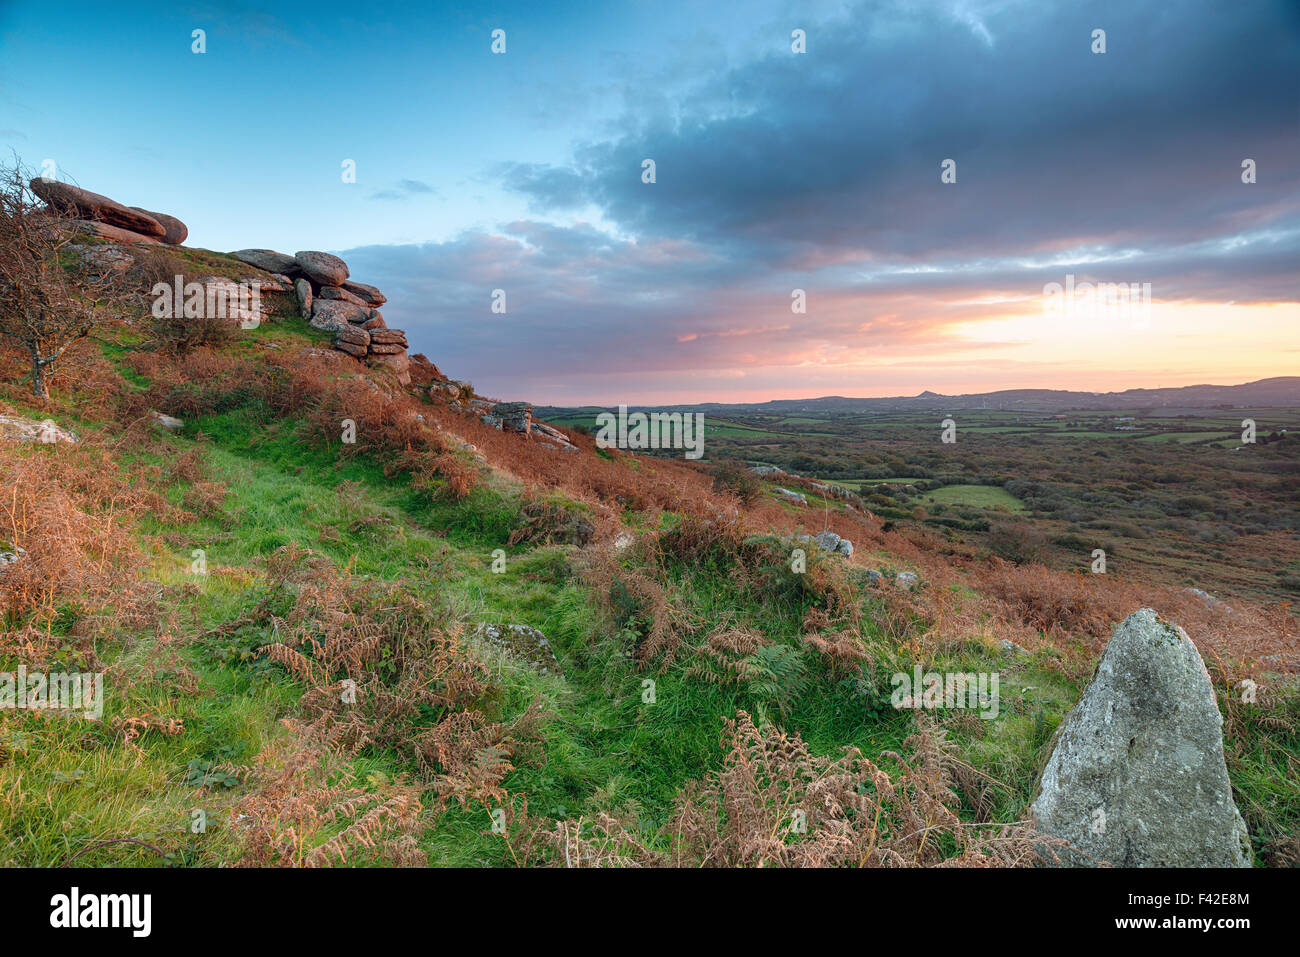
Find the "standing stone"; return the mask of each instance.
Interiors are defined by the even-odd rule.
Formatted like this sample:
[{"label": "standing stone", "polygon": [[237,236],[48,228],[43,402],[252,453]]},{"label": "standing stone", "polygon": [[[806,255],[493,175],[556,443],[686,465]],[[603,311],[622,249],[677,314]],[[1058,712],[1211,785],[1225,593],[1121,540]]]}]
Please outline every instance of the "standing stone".
[{"label": "standing stone", "polygon": [[339,286],[348,278],[349,272],[347,265],[341,258],[319,251],[298,251],[294,257],[301,272],[314,283],[320,286]]},{"label": "standing stone", "polygon": [[310,282],[306,279],[301,277],[295,280],[294,285],[298,302],[300,306],[301,314],[303,319],[310,319],[312,315],[313,297]]},{"label": "standing stone", "polygon": [[1082,698],[1062,723],[1032,808],[1038,830],[1045,836],[1067,840],[1073,849],[1062,853],[1062,864],[1091,867],[1103,861],[1122,867],[1250,867],[1253,859],[1247,829],[1234,803],[1223,751],[1222,722],[1212,684],[1198,651],[1183,630],[1164,621],[1152,609],[1140,609],[1118,625]]}]

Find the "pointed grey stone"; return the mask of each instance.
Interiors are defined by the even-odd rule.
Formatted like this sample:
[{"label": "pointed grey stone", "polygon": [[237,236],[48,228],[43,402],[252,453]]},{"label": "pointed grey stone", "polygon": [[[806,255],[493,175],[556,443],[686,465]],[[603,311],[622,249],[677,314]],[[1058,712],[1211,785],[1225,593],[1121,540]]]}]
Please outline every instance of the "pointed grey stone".
[{"label": "pointed grey stone", "polygon": [[1039,832],[1071,843],[1061,862],[1073,866],[1093,866],[1101,862],[1127,867],[1250,867],[1252,854],[1246,827],[1234,803],[1223,751],[1222,721],[1213,687],[1200,655],[1184,630],[1161,619],[1152,609],[1141,609],[1124,620],[1116,629],[1081,700],[1062,722],[1032,809]]}]

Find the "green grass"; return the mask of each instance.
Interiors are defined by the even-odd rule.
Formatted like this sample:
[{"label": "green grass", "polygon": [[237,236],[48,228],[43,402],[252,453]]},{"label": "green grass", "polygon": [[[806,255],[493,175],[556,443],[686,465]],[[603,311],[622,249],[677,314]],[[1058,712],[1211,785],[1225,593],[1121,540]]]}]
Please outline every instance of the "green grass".
[{"label": "green grass", "polygon": [[[429,597],[475,620],[531,624],[547,634],[562,664],[562,675],[541,675],[510,659],[488,659],[501,686],[500,716],[519,714],[536,698],[547,704],[545,767],[517,769],[505,783],[528,796],[533,812],[559,818],[606,811],[635,813],[648,828],[667,821],[680,788],[720,764],[722,721],[742,708],[766,720],[779,720],[825,754],[853,744],[870,754],[901,747],[912,718],[882,707],[883,687],[829,681],[801,645],[801,620],[808,603],[796,594],[754,594],[736,584],[728,561],[674,564],[669,575],[685,609],[707,621],[740,615],[778,642],[803,677],[725,686],[702,682],[688,673],[694,656],[684,655],[663,671],[640,671],[628,657],[632,635],[602,619],[574,570],[572,545],[510,550],[505,575],[491,572],[490,552],[503,543],[518,502],[487,490],[481,503],[428,504],[362,462],[337,463],[296,441],[287,425],[254,439],[235,413],[194,420],[187,431],[204,433],[208,476],[230,488],[222,514],[178,528],[154,524],[144,530],[165,536],[172,551],[159,556],[153,575],[173,602],[205,629],[238,616],[256,603],[261,562],[283,544],[312,548],[361,575],[419,581]],[[198,694],[181,698],[145,690],[111,704],[104,718],[154,709],[185,722],[183,735],[146,734],[136,749],[98,728],[63,721],[36,727],[6,715],[1,725],[9,748],[34,759],[0,766],[0,793],[11,793],[21,780],[23,802],[0,801],[1,863],[52,864],[98,841],[129,835],[176,850],[175,834],[207,799],[184,782],[189,761],[246,761],[275,735],[301,689],[281,673],[222,658],[214,644],[201,642],[185,651],[202,684]],[[434,864],[475,866],[504,863],[485,811],[451,809],[422,838]],[[1020,715],[981,748],[980,765],[1017,772],[1003,815],[1012,820],[1026,796],[1036,758],[1017,759],[1025,734]],[[218,822],[205,836],[183,838],[181,857],[186,863],[214,865],[234,853],[234,841]],[[149,850],[124,843],[91,851],[94,862],[151,866],[159,862]],[[395,775],[407,770],[390,754],[364,753],[356,770]],[[189,574],[191,549],[205,549],[209,575]],[[986,655],[952,662],[986,671],[995,661]],[[643,701],[643,682],[655,682],[655,703]],[[143,637],[127,654],[141,656],[151,643]],[[215,810],[238,792],[210,796]],[[178,450],[193,446],[192,438],[169,439]],[[1069,704],[1063,693],[1054,714]]]},{"label": "green grass", "polygon": [[1024,509],[1024,503],[999,486],[967,485],[954,485],[936,489],[922,496],[921,500],[925,503],[951,505],[961,505],[985,508],[1004,507],[1012,511],[1020,511]]},{"label": "green grass", "polygon": [[[851,675],[833,673],[803,639],[804,614],[819,600],[785,564],[784,542],[765,560],[718,550],[681,557],[666,549],[660,569],[675,608],[698,626],[670,661],[640,667],[631,653],[647,628],[643,611],[630,598],[608,617],[580,572],[582,557],[573,545],[509,546],[507,540],[520,521],[521,489],[491,478],[461,502],[414,492],[401,476],[387,476],[372,462],[306,443],[298,421],[272,421],[255,404],[189,420],[183,434],[163,439],[174,452],[203,448],[205,480],[224,482],[229,492],[220,512],[177,527],[151,517],[141,531],[163,542],[150,571],[162,609],[191,638],[181,650],[200,687],[182,695],[164,681],[111,690],[103,722],[47,721],[0,711],[0,865],[52,865],[97,842],[130,836],[168,847],[174,862],[214,866],[232,860],[238,845],[219,814],[242,790],[198,791],[185,779],[191,761],[245,762],[284,731],[278,719],[294,713],[301,688],[264,659],[242,654],[257,642],[207,636],[211,628],[250,612],[266,594],[262,570],[267,557],[286,544],[311,549],[361,577],[406,583],[457,620],[528,624],[546,634],[560,662],[560,674],[542,674],[509,657],[483,652],[497,687],[488,704],[495,719],[510,720],[540,700],[545,764],[518,767],[505,782],[509,790],[527,795],[532,813],[567,820],[604,811],[631,815],[648,831],[667,822],[681,788],[720,766],[723,722],[741,709],[800,734],[815,753],[829,755],[851,745],[871,758],[902,748],[915,716],[890,707],[890,675],[916,665],[879,625],[892,617],[867,589],[856,596],[870,663]],[[1000,717],[971,724],[940,713],[964,758],[994,780],[992,820],[1022,819],[1058,723],[1077,699],[1081,685],[1061,676],[1060,653],[1050,647],[1017,657],[973,639],[944,644],[925,670],[998,673]],[[1273,836],[1300,820],[1300,803],[1275,740],[1256,730],[1231,774],[1252,829]],[[435,820],[431,812],[420,842],[435,866],[492,866],[507,862],[486,810],[452,807]],[[709,629],[723,621],[759,630],[771,643],[737,682],[707,682],[698,672],[709,663],[694,649]],[[924,503],[1022,511],[1024,504],[998,486],[953,484],[923,495]],[[150,712],[184,721],[184,734],[147,733],[131,746],[111,729],[114,718]],[[118,844],[92,851],[78,863],[155,866],[156,855],[136,845]],[[109,665],[139,665],[158,637],[149,629],[103,651]],[[414,772],[394,753],[368,748],[353,764],[358,773],[393,777]],[[237,347],[253,356],[262,345],[311,341],[292,327],[270,326]],[[679,517],[627,512],[627,524],[672,533]],[[208,835],[189,835],[185,829],[196,806],[211,811]],[[123,464],[168,465],[168,454],[123,452]],[[832,480],[850,487],[921,482],[921,478]],[[189,571],[192,550],[204,549],[210,573],[198,577]],[[714,427],[752,436],[771,432],[722,422]],[[507,551],[505,573],[492,571],[492,551]],[[843,507],[806,492],[814,509]],[[989,414],[987,433],[1014,430]],[[595,422],[590,414],[552,421],[562,425]],[[183,482],[165,493],[178,504],[187,490]],[[108,354],[121,364],[131,347],[124,344]],[[654,703],[643,699],[647,680],[654,683]]]}]

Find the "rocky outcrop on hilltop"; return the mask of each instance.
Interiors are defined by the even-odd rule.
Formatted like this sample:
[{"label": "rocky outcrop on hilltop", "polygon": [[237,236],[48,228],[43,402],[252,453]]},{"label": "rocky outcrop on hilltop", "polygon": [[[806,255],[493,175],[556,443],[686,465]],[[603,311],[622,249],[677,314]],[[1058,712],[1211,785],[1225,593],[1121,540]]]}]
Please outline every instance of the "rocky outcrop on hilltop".
[{"label": "rocky outcrop on hilltop", "polygon": [[[826,498],[838,500],[844,502],[852,508],[865,512],[867,511],[862,499],[858,494],[838,484],[819,482],[786,472],[778,467],[761,463],[748,466],[748,471],[759,478],[778,479],[782,477],[804,481],[809,489]],[[775,490],[782,499],[793,505],[806,506],[808,503],[805,494],[778,486]]]},{"label": "rocky outcrop on hilltop", "polygon": [[824,530],[814,535],[796,535],[796,540],[802,542],[810,542],[815,544],[825,552],[850,557],[853,553],[854,548],[852,542],[829,530]]},{"label": "rocky outcrop on hilltop", "polygon": [[[238,304],[221,314],[251,327],[285,314],[276,302],[296,302],[299,315],[313,328],[333,333],[331,356],[350,356],[373,368],[389,370],[402,387],[417,388],[431,399],[445,403],[453,413],[478,415],[483,422],[505,432],[514,433],[547,449],[577,451],[564,433],[532,418],[532,406],[526,402],[493,402],[476,397],[469,383],[451,381],[423,355],[410,356],[407,336],[404,330],[389,328],[379,309],[388,299],[376,286],[352,279],[348,263],[337,255],[317,250],[300,250],[292,255],[267,248],[245,248],[227,254],[261,273],[256,279],[261,297],[245,305],[239,294],[239,283],[227,276],[186,277],[186,285],[196,282],[203,287],[204,300]],[[116,245],[87,244],[70,246],[84,261],[119,273],[131,268],[136,258],[125,248],[134,245],[181,245],[188,237],[188,226],[175,216],[117,202],[111,198],[65,183],[37,178],[31,182],[32,191],[50,207],[64,215],[73,228]]]},{"label": "rocky outcrop on hilltop", "polygon": [[464,382],[436,382],[430,391],[445,398],[465,399],[469,410],[480,413],[481,423],[504,432],[515,432],[527,437],[545,449],[567,452],[576,452],[577,448],[562,431],[544,423],[534,423],[532,403],[524,402],[487,402],[483,399],[471,399],[468,394],[462,395]]},{"label": "rocky outcrop on hilltop", "polygon": [[230,255],[257,268],[283,276],[292,283],[301,316],[315,329],[334,332],[334,348],[375,367],[390,369],[403,387],[413,384],[406,332],[398,329],[389,329],[378,307],[388,300],[376,286],[351,280],[348,264],[339,256],[315,250],[298,251],[293,256],[270,249],[252,248],[234,251]]},{"label": "rocky outcrop on hilltop", "polygon": [[188,236],[188,230],[184,223],[171,215],[153,213],[138,207],[129,207],[103,195],[52,179],[37,178],[30,181],[31,190],[51,208],[75,217],[71,225],[87,233],[116,242],[127,243],[158,243],[179,244]]}]

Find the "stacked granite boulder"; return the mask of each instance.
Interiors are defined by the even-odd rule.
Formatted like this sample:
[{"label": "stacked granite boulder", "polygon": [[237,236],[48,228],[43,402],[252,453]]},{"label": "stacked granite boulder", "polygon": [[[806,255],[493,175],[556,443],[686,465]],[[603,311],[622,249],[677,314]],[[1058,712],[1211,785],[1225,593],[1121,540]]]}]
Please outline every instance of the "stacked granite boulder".
[{"label": "stacked granite boulder", "polygon": [[532,421],[532,407],[530,403],[517,401],[492,404],[489,409],[479,399],[469,403],[474,410],[482,412],[480,419],[483,423],[499,430],[521,434],[545,448],[568,452],[579,451],[563,433],[544,423]]},{"label": "stacked granite boulder", "polygon": [[[332,254],[307,249],[291,256],[271,249],[243,249],[230,254],[240,261],[271,275],[257,279],[260,292],[295,297],[302,317],[313,327],[335,332],[334,348],[374,366],[389,368],[403,387],[412,383],[408,343],[404,331],[388,329],[379,308],[387,299],[375,286],[351,280],[347,262]],[[181,245],[188,236],[188,226],[172,215],[125,205],[100,194],[52,179],[36,178],[29,183],[34,194],[46,203],[49,212],[60,214],[55,225],[119,244],[111,247],[80,245],[69,247],[86,259],[118,272],[128,270],[135,259],[120,247],[128,244]],[[272,300],[256,299],[256,312],[241,303],[239,284],[228,277],[206,276],[196,279],[206,289],[205,301],[240,302],[230,317],[254,325],[270,320],[277,310]],[[435,366],[422,356],[414,368],[422,386],[441,376]]]},{"label": "stacked granite boulder", "polygon": [[183,222],[172,216],[122,204],[103,195],[52,179],[37,178],[30,181],[31,190],[52,209],[62,214],[74,217],[68,221],[68,226],[82,232],[119,243],[164,244],[179,245],[188,237],[188,229]]},{"label": "stacked granite boulder", "polygon": [[339,257],[320,251],[300,251],[292,256],[269,249],[244,249],[231,253],[235,258],[274,274],[286,276],[292,281],[302,317],[314,328],[335,332],[334,348],[376,366],[391,369],[402,386],[411,384],[408,344],[404,331],[388,329],[379,308],[387,299],[375,286],[350,280],[348,264]]}]

